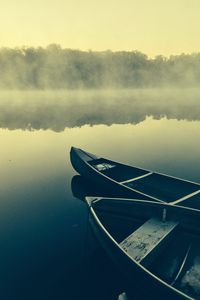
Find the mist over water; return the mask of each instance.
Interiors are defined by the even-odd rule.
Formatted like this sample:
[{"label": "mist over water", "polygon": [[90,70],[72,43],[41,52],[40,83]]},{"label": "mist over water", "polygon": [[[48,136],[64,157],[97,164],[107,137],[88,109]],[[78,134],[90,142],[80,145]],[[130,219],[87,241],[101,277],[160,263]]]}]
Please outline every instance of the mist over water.
[{"label": "mist over water", "polygon": [[164,117],[171,119],[195,121],[200,119],[200,89],[191,88],[189,89],[144,89],[122,90],[87,90],[69,91],[65,90],[55,91],[4,91],[0,92],[0,128],[32,130],[45,129],[50,129],[58,132],[63,131],[67,126],[69,128],[86,125],[103,124],[107,125],[118,124],[128,124],[126,123],[136,124],[145,120],[149,116],[155,119],[160,119]]}]

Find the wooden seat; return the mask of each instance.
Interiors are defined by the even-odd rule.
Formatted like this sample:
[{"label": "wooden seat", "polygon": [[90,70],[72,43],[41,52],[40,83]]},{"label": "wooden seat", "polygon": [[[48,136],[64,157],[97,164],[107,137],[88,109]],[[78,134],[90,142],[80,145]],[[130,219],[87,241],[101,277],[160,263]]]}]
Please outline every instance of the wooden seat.
[{"label": "wooden seat", "polygon": [[162,246],[166,245],[166,242],[170,240],[179,222],[173,221],[163,221],[157,218],[151,218],[135,231],[120,243],[120,246],[135,260],[145,266],[149,266],[156,256],[158,254],[159,254]]}]

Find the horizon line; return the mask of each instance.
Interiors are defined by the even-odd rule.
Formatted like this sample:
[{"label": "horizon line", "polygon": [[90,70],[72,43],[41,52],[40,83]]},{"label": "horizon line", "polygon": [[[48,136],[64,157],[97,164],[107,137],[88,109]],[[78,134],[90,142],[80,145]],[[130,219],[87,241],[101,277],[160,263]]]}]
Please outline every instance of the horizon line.
[{"label": "horizon line", "polygon": [[89,48],[88,49],[84,49],[62,46],[61,44],[57,43],[50,43],[45,46],[39,45],[35,46],[33,45],[29,45],[23,44],[25,45],[7,46],[1,45],[0,48],[0,50],[4,49],[21,50],[30,49],[28,48],[38,49],[42,48],[43,49],[47,49],[50,47],[57,47],[61,49],[62,50],[67,50],[85,52],[90,53],[88,52],[100,53],[104,53],[108,52],[115,53],[123,53],[121,52],[130,53],[140,53],[145,55],[149,58],[154,58],[158,57],[169,58],[172,56],[191,55],[195,55],[200,54],[200,50],[198,51],[188,52],[184,52],[184,51],[174,54],[174,53],[166,55],[167,54],[158,53],[160,54],[153,54],[153,55],[145,53],[145,52],[138,49],[134,49],[130,50],[130,49],[117,50],[111,49],[97,50]]}]

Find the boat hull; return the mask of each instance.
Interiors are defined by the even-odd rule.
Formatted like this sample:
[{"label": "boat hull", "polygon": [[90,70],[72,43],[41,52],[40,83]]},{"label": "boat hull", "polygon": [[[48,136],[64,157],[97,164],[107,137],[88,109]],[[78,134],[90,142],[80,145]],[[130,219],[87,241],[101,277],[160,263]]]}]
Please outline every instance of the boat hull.
[{"label": "boat hull", "polygon": [[85,152],[84,150],[72,147],[71,149],[70,156],[72,165],[79,174],[98,184],[102,188],[103,192],[107,191],[108,193],[106,196],[131,198],[145,200],[154,201],[162,203],[169,203],[175,205],[194,208],[195,209],[200,210],[200,184],[179,178],[148,170],[143,169],[136,167],[123,164],[103,158],[98,157],[92,154]]},{"label": "boat hull", "polygon": [[[157,278],[148,272],[137,263],[135,262],[127,255],[121,249],[110,237],[108,233],[103,228],[101,223],[94,212],[94,210],[90,207],[89,221],[93,231],[100,245],[122,273],[126,286],[128,293],[134,298],[134,290],[141,295],[141,299],[163,300],[167,299],[173,300],[194,299],[174,289],[170,288]],[[173,207],[175,213],[178,212],[178,207]],[[198,219],[198,217],[194,211],[194,219]]]},{"label": "boat hull", "polygon": [[104,195],[107,191],[108,196],[112,195],[116,197],[120,197],[135,198],[143,200],[148,200],[153,201],[150,197],[143,195],[125,187],[116,182],[111,180],[107,177],[104,176],[94,168],[90,165],[89,166],[88,161],[91,159],[98,159],[98,157],[92,154],[90,154],[79,149],[72,147],[71,151],[70,152],[70,160],[73,167],[79,174],[99,184],[103,187],[104,191]]}]

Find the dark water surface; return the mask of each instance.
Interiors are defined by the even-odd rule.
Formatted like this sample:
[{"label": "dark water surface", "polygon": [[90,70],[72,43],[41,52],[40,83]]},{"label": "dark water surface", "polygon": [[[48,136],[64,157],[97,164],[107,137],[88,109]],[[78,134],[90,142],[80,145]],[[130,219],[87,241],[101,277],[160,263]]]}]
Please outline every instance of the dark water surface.
[{"label": "dark water surface", "polygon": [[[137,104],[137,109],[142,110],[143,120],[127,124],[127,120],[122,118],[117,122],[117,115],[112,123],[121,123],[108,126],[102,117],[102,109],[95,110],[94,116],[90,107],[92,122],[97,124],[90,127],[91,119],[80,112],[78,118],[77,111],[80,107],[80,103],[67,110],[66,125],[69,117],[73,120],[75,114],[78,126],[81,122],[82,127],[76,127],[76,122],[62,130],[58,123],[59,130],[55,130],[56,120],[59,124],[59,112],[64,119],[64,112],[54,110],[50,116],[47,112],[45,120],[44,107],[37,102],[34,107],[23,103],[24,111],[20,110],[20,115],[24,117],[23,121],[18,115],[15,120],[11,119],[14,114],[9,115],[13,108],[13,104],[4,102],[4,115],[1,109],[0,119],[0,196],[0,299],[18,300],[77,299],[116,299],[117,291],[123,288],[117,280],[120,280],[116,272],[107,260],[96,242],[91,236],[88,226],[88,212],[84,202],[74,197],[71,190],[71,180],[75,173],[70,164],[69,157],[69,152],[72,145],[79,147],[111,159],[199,182],[200,166],[200,121],[198,116],[199,103],[196,99],[196,105],[170,107],[173,118],[163,112],[159,117],[148,113],[145,106]],[[113,104],[120,118],[120,111],[126,112],[130,119],[131,113],[128,105],[125,109],[122,100]],[[107,107],[103,116],[108,113],[108,119],[112,114]],[[194,117],[186,118],[187,110],[190,117],[192,108]],[[33,118],[38,121],[37,126],[32,126]],[[37,119],[39,111],[42,111],[41,120]],[[180,118],[180,111],[184,109],[184,117]],[[157,103],[156,111],[160,110]],[[32,114],[28,113],[31,108]]]}]

